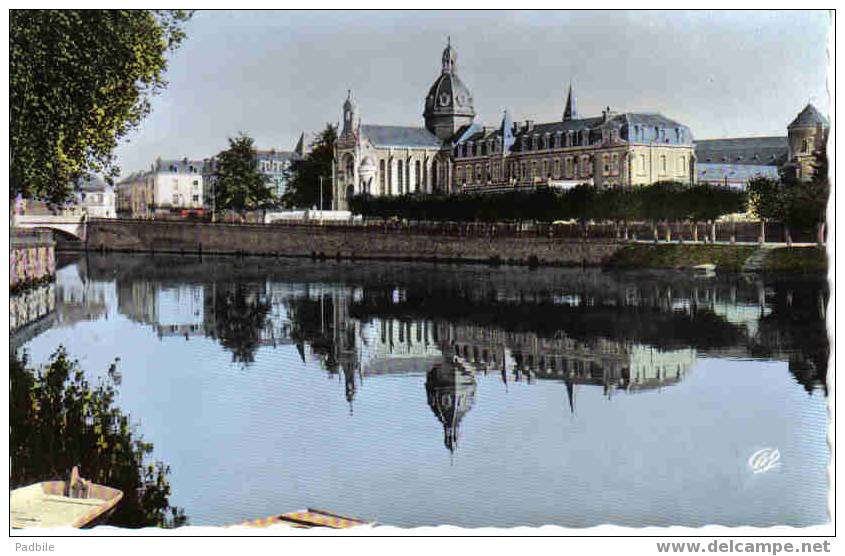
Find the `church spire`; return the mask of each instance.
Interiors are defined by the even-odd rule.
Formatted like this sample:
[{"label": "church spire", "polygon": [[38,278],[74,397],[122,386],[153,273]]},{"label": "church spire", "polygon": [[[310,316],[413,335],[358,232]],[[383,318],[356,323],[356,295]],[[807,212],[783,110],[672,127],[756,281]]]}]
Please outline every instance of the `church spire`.
[{"label": "church spire", "polygon": [[447,45],[443,52],[442,59],[442,73],[456,73],[456,61],[457,55],[455,50],[451,46],[451,42],[450,37],[447,37]]},{"label": "church spire", "polygon": [[571,82],[570,83],[567,96],[565,110],[563,116],[563,121],[573,120],[578,118],[575,99]]}]

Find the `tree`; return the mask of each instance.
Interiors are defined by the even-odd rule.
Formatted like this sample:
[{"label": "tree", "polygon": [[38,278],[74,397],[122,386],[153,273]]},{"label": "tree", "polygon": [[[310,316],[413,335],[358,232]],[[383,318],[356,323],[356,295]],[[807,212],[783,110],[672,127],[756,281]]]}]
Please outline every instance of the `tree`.
[{"label": "tree", "polygon": [[817,242],[819,246],[824,245],[825,237],[826,215],[830,191],[829,174],[829,167],[826,146],[823,146],[816,151],[813,166],[813,173],[811,181],[805,193],[805,201],[807,204],[808,212],[813,215],[812,222],[817,227]]},{"label": "tree", "polygon": [[754,176],[748,183],[747,189],[749,206],[756,217],[760,219],[760,243],[765,243],[765,221],[780,220],[783,216],[783,203],[782,188],[780,182],[771,178],[760,176]]},{"label": "tree", "polygon": [[229,148],[217,155],[213,194],[215,201],[215,211],[230,209],[242,214],[246,211],[265,208],[271,205],[274,199],[274,195],[270,187],[268,176],[259,172],[257,156],[253,139],[242,132],[235,138],[229,138]]},{"label": "tree", "polygon": [[322,208],[330,208],[332,204],[332,182],[334,154],[337,137],[337,127],[328,123],[325,128],[311,144],[309,153],[303,158],[294,160],[286,172],[287,184],[286,191],[282,198],[282,203],[289,208],[307,208],[318,206],[321,200],[320,189],[321,184],[320,180],[322,176]]},{"label": "tree", "polygon": [[[746,204],[746,196],[744,192],[725,187],[708,184],[692,186],[687,192],[689,216],[691,223],[705,221],[710,224],[710,239],[714,244],[716,240],[716,220],[724,215],[744,212]],[[697,227],[693,227],[693,240],[698,241]]]},{"label": "tree", "polygon": [[137,429],[116,404],[120,375],[115,362],[110,366],[105,378],[92,386],[76,361],[60,346],[44,366],[32,369],[26,355],[9,354],[10,415],[9,429],[10,484],[14,488],[40,481],[66,479],[72,467],[79,464],[82,475],[97,483],[117,488],[123,492],[123,498],[107,521],[109,525],[125,527],[172,527],[185,524],[187,520],[182,510],[169,505],[170,486],[168,476],[170,467],[161,462],[150,462],[147,457],[153,450],[153,445],[143,440]]},{"label": "tree", "polygon": [[113,156],[114,147],[150,113],[152,96],[164,89],[167,54],[174,52],[185,36],[183,27],[192,13],[179,10],[11,10],[10,15],[10,82],[10,198],[20,196],[61,204],[70,198],[79,179],[100,172],[110,181],[120,173]]}]

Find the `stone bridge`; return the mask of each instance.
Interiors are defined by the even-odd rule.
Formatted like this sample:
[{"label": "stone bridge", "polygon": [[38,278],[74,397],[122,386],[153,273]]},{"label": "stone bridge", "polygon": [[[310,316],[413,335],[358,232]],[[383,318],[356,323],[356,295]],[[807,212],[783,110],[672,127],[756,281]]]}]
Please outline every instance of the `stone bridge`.
[{"label": "stone bridge", "polygon": [[63,214],[59,215],[41,214],[12,215],[12,227],[24,229],[49,229],[62,232],[70,235],[84,242],[86,241],[87,229],[87,222],[83,215],[79,214]]}]

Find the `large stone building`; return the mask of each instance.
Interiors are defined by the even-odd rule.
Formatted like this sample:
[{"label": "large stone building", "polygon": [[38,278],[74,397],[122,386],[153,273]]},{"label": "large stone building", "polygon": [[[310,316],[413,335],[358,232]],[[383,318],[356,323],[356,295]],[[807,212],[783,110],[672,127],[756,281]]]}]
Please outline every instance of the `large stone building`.
[{"label": "large stone building", "polygon": [[117,212],[122,215],[137,217],[148,217],[158,214],[185,211],[202,211],[204,202],[203,161],[184,158],[180,160],[163,160],[159,157],[147,172],[136,172],[117,184]]},{"label": "large stone building", "polygon": [[585,182],[599,186],[640,185],[662,180],[672,180],[691,183],[696,175],[692,133],[687,126],[656,113],[616,113],[607,108],[601,116],[585,118],[578,117],[575,95],[570,87],[561,121],[536,124],[530,120],[515,125],[506,111],[499,125],[487,127],[476,123],[473,96],[458,75],[456,52],[449,43],[443,52],[441,72],[424,98],[423,127],[392,126],[364,124],[360,111],[350,92],[343,106],[343,124],[335,152],[334,209],[345,210],[351,196],[363,193],[379,196],[423,192],[497,191],[514,187],[531,187],[544,184],[563,186]]},{"label": "large stone building", "polygon": [[696,141],[697,182],[716,184],[739,188],[743,188],[752,177],[761,176],[777,179],[781,172],[794,175],[797,179],[806,181],[812,177],[812,166],[816,152],[826,146],[829,130],[829,123],[812,104],[808,104],[787,127],[787,136],[714,139]]}]

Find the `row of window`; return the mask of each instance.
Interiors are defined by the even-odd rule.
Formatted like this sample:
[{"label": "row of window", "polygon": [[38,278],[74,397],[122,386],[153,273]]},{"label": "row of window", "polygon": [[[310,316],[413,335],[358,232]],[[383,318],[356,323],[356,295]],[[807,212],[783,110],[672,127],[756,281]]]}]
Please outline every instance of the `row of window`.
[{"label": "row of window", "polygon": [[[536,178],[560,178],[573,179],[584,178],[592,176],[592,155],[583,155],[579,157],[573,157],[527,161],[515,161],[501,165],[497,162],[476,165],[458,166],[455,172],[456,182],[460,184],[482,184],[488,181],[498,182],[512,179],[532,181]],[[618,173],[619,164],[618,154],[614,154],[606,161],[605,168],[606,173]]]},{"label": "row of window", "polygon": [[[192,189],[196,191],[197,190],[199,189],[199,180],[195,179],[196,180],[192,180]],[[172,184],[173,188],[178,189],[179,187],[179,180],[174,178],[173,180],[172,178]]]},{"label": "row of window", "polygon": [[[192,165],[190,165],[187,169],[188,174],[189,173],[199,173],[199,172],[198,168]],[[176,165],[171,164],[169,167],[169,172],[176,173],[180,172],[179,171],[179,167]]]},{"label": "row of window", "polygon": [[288,161],[271,161],[265,160],[260,162],[260,171],[264,173],[278,173],[282,172],[287,169],[290,165]]},{"label": "row of window", "polygon": [[392,183],[392,177],[391,173],[395,170],[396,178],[396,182],[399,194],[421,191],[422,185],[428,183],[428,168],[418,160],[413,162],[413,167],[414,171],[412,176],[412,166],[410,161],[397,160],[395,165],[388,166],[383,158],[379,163],[379,190],[381,195],[386,195],[389,191],[388,183]]},{"label": "row of window", "polygon": [[[512,178],[534,181],[534,178],[575,179],[591,177],[593,172],[591,155],[582,155],[578,157],[572,157],[526,161],[516,161],[505,165],[505,175],[500,175],[500,162],[460,166],[456,167],[456,181],[460,184],[481,184],[491,181],[506,181]],[[602,154],[602,176],[618,176],[621,170],[619,153]],[[658,160],[658,172],[662,175],[668,175],[671,171],[668,156],[662,153]],[[636,171],[642,176],[648,173],[648,162],[645,154],[640,154],[637,158]],[[687,157],[682,155],[677,158],[676,169],[678,174],[687,175]]]},{"label": "row of window", "polygon": [[[590,145],[590,130],[586,130],[562,132],[558,131],[554,133],[536,134],[530,136],[522,135],[519,143],[521,151],[555,149],[559,148]],[[502,138],[492,138],[476,143],[471,141],[455,146],[455,156],[459,158],[483,156],[502,152]],[[669,130],[655,126],[652,140],[659,142],[669,142]],[[602,133],[602,141],[618,142],[620,136],[620,131],[616,129],[605,129]],[[634,140],[645,141],[647,128],[643,126],[634,126]],[[677,126],[674,130],[674,137],[677,143],[682,143],[684,139],[684,130]]]}]

